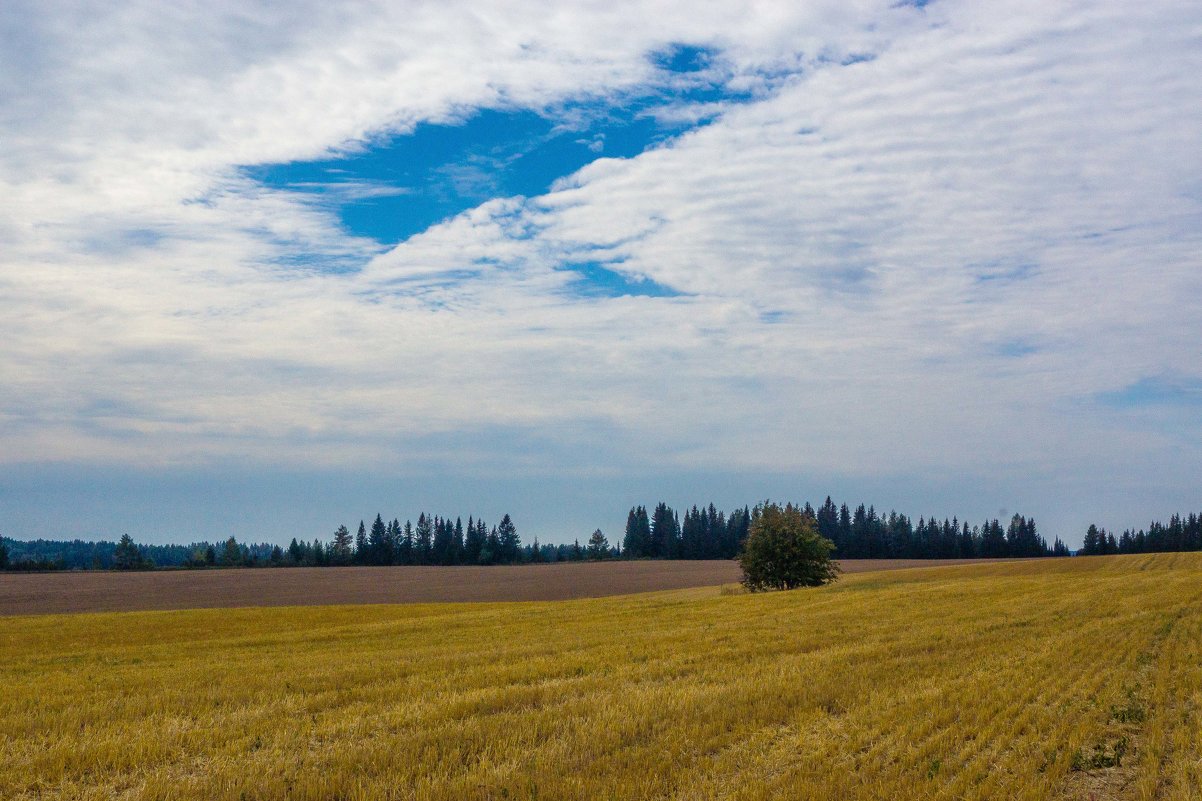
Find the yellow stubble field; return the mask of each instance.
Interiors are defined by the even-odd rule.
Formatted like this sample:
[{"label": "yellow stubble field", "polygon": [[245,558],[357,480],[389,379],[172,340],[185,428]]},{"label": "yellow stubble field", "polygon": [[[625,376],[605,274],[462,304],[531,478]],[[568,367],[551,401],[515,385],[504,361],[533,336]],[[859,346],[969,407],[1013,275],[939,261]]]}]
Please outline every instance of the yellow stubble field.
[{"label": "yellow stubble field", "polygon": [[727,587],[559,602],[296,607],[0,617],[0,798],[7,799],[837,799],[1202,799],[1202,554],[1040,560],[854,574],[827,588],[747,596]]}]

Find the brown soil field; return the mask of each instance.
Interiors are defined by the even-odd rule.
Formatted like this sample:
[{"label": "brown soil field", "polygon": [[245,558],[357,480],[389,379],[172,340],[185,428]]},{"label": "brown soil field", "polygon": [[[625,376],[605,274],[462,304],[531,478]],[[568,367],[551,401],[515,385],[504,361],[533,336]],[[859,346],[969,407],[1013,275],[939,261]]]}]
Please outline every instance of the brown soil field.
[{"label": "brown soil field", "polygon": [[[125,573],[92,571],[30,574],[0,573],[0,615],[306,605],[559,600],[733,584],[742,577],[735,561],[688,561],[684,560],[549,564],[481,567],[375,567],[173,570]],[[840,564],[847,573],[965,563],[980,560],[845,560]]]}]

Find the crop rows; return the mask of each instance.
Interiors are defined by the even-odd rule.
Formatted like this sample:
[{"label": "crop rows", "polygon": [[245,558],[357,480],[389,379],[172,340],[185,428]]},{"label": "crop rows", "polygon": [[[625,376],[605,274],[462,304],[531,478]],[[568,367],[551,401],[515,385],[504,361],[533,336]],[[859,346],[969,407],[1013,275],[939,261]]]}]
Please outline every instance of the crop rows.
[{"label": "crop rows", "polygon": [[1180,554],[1047,560],[855,575],[822,589],[752,596],[710,589],[559,603],[288,608],[19,617],[0,620],[0,797],[20,799],[474,799],[515,798],[574,799],[1081,798],[1202,799],[1202,557]]}]

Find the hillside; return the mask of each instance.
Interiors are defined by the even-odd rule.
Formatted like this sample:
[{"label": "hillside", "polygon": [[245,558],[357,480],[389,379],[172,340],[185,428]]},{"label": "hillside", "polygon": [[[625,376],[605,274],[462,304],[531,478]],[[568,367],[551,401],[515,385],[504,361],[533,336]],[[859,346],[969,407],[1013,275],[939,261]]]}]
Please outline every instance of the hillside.
[{"label": "hillside", "polygon": [[0,619],[0,798],[293,799],[560,799],[1199,798],[1202,768],[1202,554],[1044,560],[855,574],[828,588],[751,596],[713,588],[562,602],[207,610],[15,617]]}]

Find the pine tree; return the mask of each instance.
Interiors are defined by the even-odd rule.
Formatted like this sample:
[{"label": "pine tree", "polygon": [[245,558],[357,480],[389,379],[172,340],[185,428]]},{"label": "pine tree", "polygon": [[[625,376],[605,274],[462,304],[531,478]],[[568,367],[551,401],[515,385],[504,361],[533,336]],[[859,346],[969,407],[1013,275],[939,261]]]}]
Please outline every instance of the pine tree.
[{"label": "pine tree", "polygon": [[332,545],[330,551],[330,559],[333,564],[342,565],[349,564],[352,557],[352,536],[345,525],[340,525],[334,534]]},{"label": "pine tree", "polygon": [[588,543],[587,549],[589,559],[596,560],[603,560],[609,556],[609,542],[600,529],[596,529],[590,537]]},{"label": "pine tree", "polygon": [[232,535],[225,543],[221,557],[221,564],[228,567],[236,566],[242,564],[242,552],[235,538]]},{"label": "pine tree", "polygon": [[[133,570],[142,566],[142,558],[138,548],[128,533],[124,533],[114,551],[113,562],[114,568],[120,570]],[[7,551],[5,557],[7,561]]]}]

